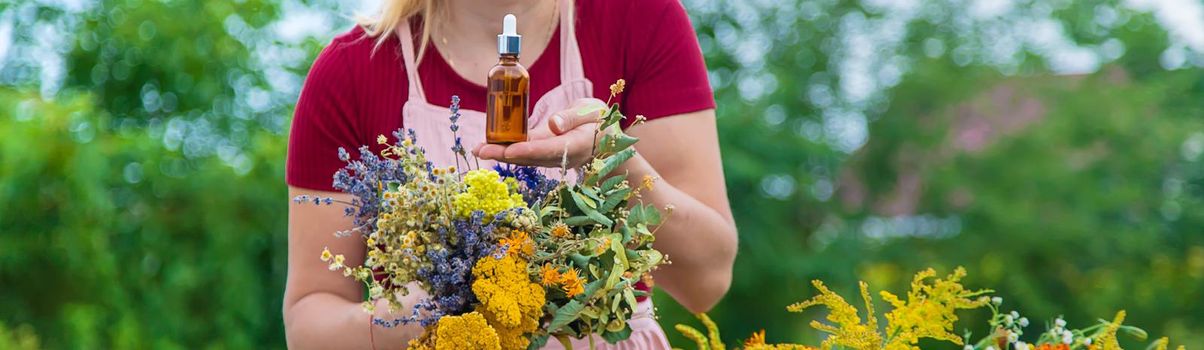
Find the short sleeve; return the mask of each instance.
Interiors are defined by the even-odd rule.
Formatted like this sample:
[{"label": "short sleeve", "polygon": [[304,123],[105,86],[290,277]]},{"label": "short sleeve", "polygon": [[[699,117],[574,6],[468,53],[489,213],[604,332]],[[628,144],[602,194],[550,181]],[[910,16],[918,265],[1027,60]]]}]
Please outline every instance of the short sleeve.
[{"label": "short sleeve", "polygon": [[345,165],[338,157],[338,150],[341,146],[352,153],[358,146],[358,122],[354,92],[345,51],[340,49],[340,43],[336,40],[321,52],[313,64],[303,85],[295,110],[289,135],[286,171],[286,183],[292,186],[321,191],[333,191],[333,174]]},{"label": "short sleeve", "polygon": [[715,102],[708,78],[704,59],[694,30],[683,6],[678,0],[650,0],[637,2],[636,9],[631,11],[629,36],[631,45],[626,52],[628,65],[623,73],[628,85],[623,97],[624,109],[651,119],[714,108]]}]

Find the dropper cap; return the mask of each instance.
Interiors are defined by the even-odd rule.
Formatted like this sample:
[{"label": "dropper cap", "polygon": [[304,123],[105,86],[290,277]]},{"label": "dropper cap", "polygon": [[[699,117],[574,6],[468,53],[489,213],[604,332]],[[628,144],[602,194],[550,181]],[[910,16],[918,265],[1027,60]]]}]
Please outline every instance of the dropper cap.
[{"label": "dropper cap", "polygon": [[516,17],[512,14],[507,14],[503,20],[503,32],[498,35],[498,49],[499,55],[511,54],[518,55],[521,47],[521,35],[517,34]]}]

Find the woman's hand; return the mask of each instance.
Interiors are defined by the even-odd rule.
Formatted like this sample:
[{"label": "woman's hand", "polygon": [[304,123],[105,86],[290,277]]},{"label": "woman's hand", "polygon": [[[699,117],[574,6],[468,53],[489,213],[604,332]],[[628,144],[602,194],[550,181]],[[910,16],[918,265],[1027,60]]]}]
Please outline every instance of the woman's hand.
[{"label": "woman's hand", "polygon": [[593,98],[585,98],[576,100],[571,108],[553,113],[548,119],[547,127],[536,125],[530,130],[528,141],[505,145],[483,143],[474,148],[473,153],[477,158],[495,160],[500,162],[523,165],[546,167],[560,167],[564,165],[568,168],[575,168],[585,164],[590,158],[596,141],[595,136],[601,114],[607,107],[603,101]]}]

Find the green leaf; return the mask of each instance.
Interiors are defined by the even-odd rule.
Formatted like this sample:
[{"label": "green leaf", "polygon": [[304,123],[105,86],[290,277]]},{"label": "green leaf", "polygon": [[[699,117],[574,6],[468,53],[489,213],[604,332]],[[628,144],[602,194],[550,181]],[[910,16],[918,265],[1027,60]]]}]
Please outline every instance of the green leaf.
[{"label": "green leaf", "polygon": [[625,179],[626,179],[626,176],[617,175],[608,178],[603,181],[599,188],[602,193],[605,193],[610,191]]},{"label": "green leaf", "polygon": [[658,208],[651,204],[646,204],[643,212],[644,218],[644,222],[649,225],[658,225],[662,223],[663,219],[661,212]]},{"label": "green leaf", "polygon": [[620,273],[627,270],[630,265],[625,252],[625,248],[622,243],[620,234],[611,234],[611,243],[610,250],[615,253],[616,261],[617,266],[621,265]]},{"label": "green leaf", "polygon": [[569,254],[569,258],[579,269],[583,269],[589,265],[589,257],[577,253]]},{"label": "green leaf", "polygon": [[616,191],[609,196],[605,200],[600,208],[601,212],[610,212],[614,210],[617,206],[623,202],[632,191],[630,188],[627,188]]},{"label": "green leaf", "polygon": [[598,202],[602,201],[601,197],[599,196],[599,192],[595,190],[589,186],[581,186],[580,189],[582,193],[592,200]]},{"label": "green leaf", "polygon": [[635,308],[637,304],[636,296],[635,296],[632,288],[627,288],[623,290],[623,295],[630,307]]},{"label": "green leaf", "polygon": [[577,204],[583,211],[587,208],[596,209],[597,207],[597,203],[584,195],[580,193],[576,192],[571,192],[574,200]]},{"label": "green leaf", "polygon": [[560,199],[560,205],[564,208],[562,208],[566,213],[574,214],[580,211],[579,207],[574,200],[566,200],[571,197],[573,192],[571,188],[575,188],[576,186],[569,185],[561,188],[559,193]]},{"label": "green leaf", "polygon": [[602,313],[602,311],[595,307],[587,307],[580,312],[580,316],[587,319],[595,319],[599,318]]},{"label": "green leaf", "polygon": [[580,314],[584,309],[584,305],[574,299],[570,301],[556,311],[548,327],[549,332],[555,332],[566,325],[577,319]]},{"label": "green leaf", "polygon": [[617,256],[614,260],[615,262],[606,279],[606,289],[613,289],[621,280],[622,274],[626,269],[626,263],[619,264]]},{"label": "green leaf", "polygon": [[629,213],[627,217],[627,222],[631,225],[642,223],[644,220],[644,209],[642,204],[636,204],[631,207]]},{"label": "green leaf", "polygon": [[656,250],[649,250],[644,253],[647,255],[647,259],[650,265],[656,265],[662,262],[663,258],[663,254]]},{"label": "green leaf", "polygon": [[624,326],[622,330],[616,332],[608,330],[603,332],[601,335],[603,339],[607,342],[611,344],[615,344],[621,341],[626,340],[631,336],[632,330],[630,326],[626,322],[622,322]]},{"label": "green leaf", "polygon": [[628,148],[635,144],[639,139],[628,135],[622,132],[617,130],[613,132],[608,132],[600,138],[599,143],[598,153],[604,155],[608,155]]},{"label": "green leaf", "polygon": [[619,231],[621,234],[621,238],[622,243],[626,244],[626,243],[630,242],[633,236],[631,227],[626,226],[622,226],[624,227],[620,227]]},{"label": "green leaf", "polygon": [[599,128],[604,130],[608,127],[617,123],[626,117],[619,111],[619,105],[613,103],[603,116],[603,120],[599,127]]},{"label": "green leaf", "polygon": [[634,156],[636,152],[632,147],[618,152],[604,159],[602,167],[594,170],[585,180],[586,183],[597,183],[600,177],[608,175],[616,169],[622,164]]},{"label": "green leaf", "polygon": [[588,296],[586,297],[591,297],[601,289],[605,281],[600,279],[589,283],[585,286],[583,295]]},{"label": "green leaf", "polygon": [[594,220],[587,216],[573,216],[564,220],[564,224],[571,226],[582,226],[591,224],[595,222]]},{"label": "green leaf", "polygon": [[628,260],[642,260],[642,256],[636,251],[632,249],[625,249],[625,252]]},{"label": "green leaf", "polygon": [[530,350],[537,350],[543,348],[547,343],[549,339],[549,335],[545,333],[535,335],[530,339],[530,343],[527,349]]},{"label": "green leaf", "polygon": [[608,227],[613,225],[613,221],[595,210],[589,209],[585,211],[588,217],[601,224]]}]

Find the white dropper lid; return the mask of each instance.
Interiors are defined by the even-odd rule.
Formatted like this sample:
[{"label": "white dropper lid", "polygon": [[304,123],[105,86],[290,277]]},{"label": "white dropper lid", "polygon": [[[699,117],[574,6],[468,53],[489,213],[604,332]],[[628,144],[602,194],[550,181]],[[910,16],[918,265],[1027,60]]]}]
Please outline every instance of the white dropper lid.
[{"label": "white dropper lid", "polygon": [[504,16],[503,23],[503,35],[512,36],[517,36],[516,23],[516,17],[512,14],[508,14]]},{"label": "white dropper lid", "polygon": [[519,54],[521,46],[521,35],[517,34],[517,30],[516,17],[512,14],[506,14],[503,19],[503,33],[498,35],[498,50],[499,54]]}]

